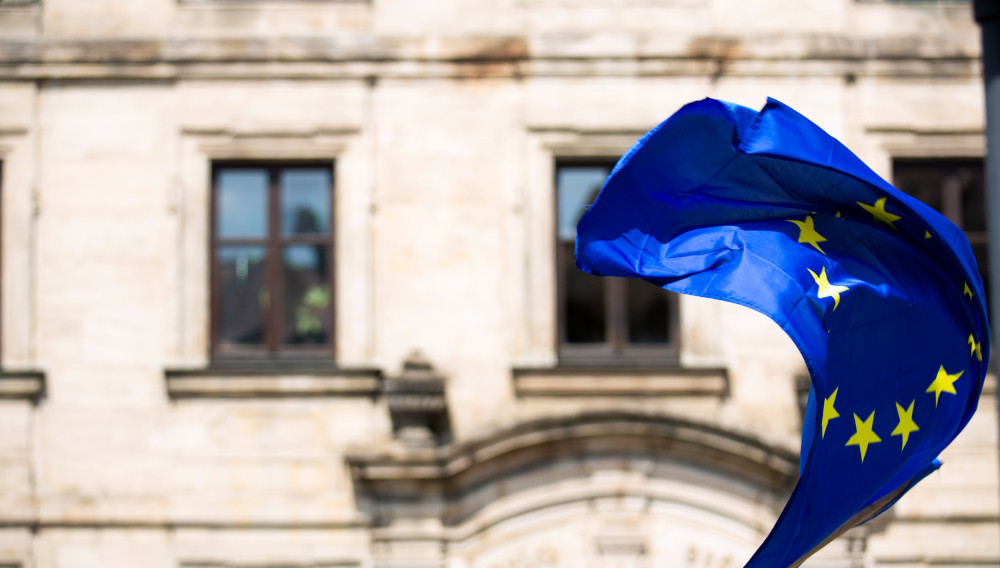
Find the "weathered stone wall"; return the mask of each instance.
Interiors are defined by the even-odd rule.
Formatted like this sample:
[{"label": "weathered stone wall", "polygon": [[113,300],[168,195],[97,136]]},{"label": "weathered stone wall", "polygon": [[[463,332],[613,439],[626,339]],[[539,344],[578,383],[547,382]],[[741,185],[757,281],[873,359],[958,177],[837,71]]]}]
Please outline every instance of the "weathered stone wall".
[{"label": "weathered stone wall", "polygon": [[[364,1],[356,0],[48,0],[0,7],[0,131],[2,264],[0,294],[0,567],[319,567],[738,566],[764,536],[789,489],[801,421],[796,384],[806,371],[794,347],[771,322],[743,308],[692,298],[682,299],[680,369],[560,369],[555,345],[554,160],[561,157],[616,157],[641,134],[685,103],[710,95],[758,108],[769,95],[789,104],[837,136],[886,178],[894,156],[982,156],[984,146],[978,34],[967,3],[898,3],[852,0],[617,0]],[[211,366],[209,350],[209,165],[220,159],[333,159],[335,163],[336,368],[226,370]],[[812,566],[1000,565],[1000,505],[995,381],[991,380],[976,418],[943,457],[946,464],[880,519],[834,543]],[[451,441],[441,446],[409,446],[397,439],[383,387],[418,351],[444,380]]]}]

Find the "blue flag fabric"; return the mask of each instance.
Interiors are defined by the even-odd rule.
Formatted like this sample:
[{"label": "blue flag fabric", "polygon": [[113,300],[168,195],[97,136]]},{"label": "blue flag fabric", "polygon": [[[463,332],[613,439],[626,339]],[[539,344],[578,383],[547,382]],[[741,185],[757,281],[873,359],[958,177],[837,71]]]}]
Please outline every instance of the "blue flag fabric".
[{"label": "blue flag fabric", "polygon": [[957,227],[923,203],[893,188],[833,137],[787,106],[770,98],[761,112],[734,104],[708,99],[689,104],[645,135],[618,161],[595,202],[578,224],[577,267],[596,275],[642,278],[668,290],[738,303],[768,315],[793,339],[807,365],[813,383],[803,431],[799,481],[772,531],[746,566],[767,568],[795,566],[839,534],[881,512],[938,465],[937,456],[958,435],[975,410],[987,368],[989,337],[983,285],[968,241]]}]

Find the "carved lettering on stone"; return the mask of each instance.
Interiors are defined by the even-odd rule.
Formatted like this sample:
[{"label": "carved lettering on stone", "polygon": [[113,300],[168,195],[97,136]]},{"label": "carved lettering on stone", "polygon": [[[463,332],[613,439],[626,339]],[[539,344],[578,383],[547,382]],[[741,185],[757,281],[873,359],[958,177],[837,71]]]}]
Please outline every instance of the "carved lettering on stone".
[{"label": "carved lettering on stone", "polygon": [[719,554],[708,549],[694,544],[690,544],[687,549],[686,562],[686,566],[693,568],[736,568],[737,564],[729,554]]},{"label": "carved lettering on stone", "polygon": [[616,537],[602,537],[597,539],[597,549],[599,557],[598,565],[602,568],[645,568],[646,545],[643,538],[638,536],[618,536]]},{"label": "carved lettering on stone", "polygon": [[490,565],[490,568],[543,568],[558,567],[558,550],[551,546],[543,546],[532,549],[519,551],[504,559],[496,563]]}]

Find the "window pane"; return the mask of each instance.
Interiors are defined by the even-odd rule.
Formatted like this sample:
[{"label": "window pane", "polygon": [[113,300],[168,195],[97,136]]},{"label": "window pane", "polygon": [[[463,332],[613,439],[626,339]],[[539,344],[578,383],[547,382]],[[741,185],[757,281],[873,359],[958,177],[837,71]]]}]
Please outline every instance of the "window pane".
[{"label": "window pane", "polygon": [[557,191],[557,233],[563,286],[564,340],[571,344],[602,344],[608,341],[608,325],[606,307],[607,284],[604,279],[587,274],[576,268],[574,261],[574,243],[576,236],[576,227],[580,219],[595,198],[610,171],[610,166],[600,165],[579,165],[571,164],[557,167],[556,177]]},{"label": "window pane", "polygon": [[897,160],[894,166],[894,181],[897,188],[919,199],[943,214],[965,231],[986,231],[985,188],[982,161],[965,159],[951,160],[914,160]]},{"label": "window pane", "polygon": [[296,245],[283,248],[283,291],[284,309],[283,336],[285,345],[320,345],[327,344],[329,340],[331,291],[328,267],[329,246]]},{"label": "window pane", "polygon": [[222,169],[218,172],[216,194],[216,216],[217,234],[219,238],[264,237],[267,232],[267,199],[268,177],[265,169]]},{"label": "window pane", "polygon": [[903,159],[895,161],[893,174],[896,185],[900,190],[913,195],[944,214],[964,231],[971,244],[988,294],[992,284],[989,280],[988,263],[988,238],[986,216],[986,193],[983,161],[979,159]]},{"label": "window pane", "polygon": [[573,241],[576,236],[576,227],[580,219],[589,206],[596,198],[606,178],[611,170],[611,166],[564,166],[557,169],[558,237],[562,241]]},{"label": "window pane", "polygon": [[262,346],[264,342],[265,313],[268,307],[268,299],[265,276],[266,249],[262,247],[250,246],[219,247],[216,255],[218,282],[217,298],[218,306],[218,334],[220,344],[248,347]]},{"label": "window pane", "polygon": [[894,185],[900,190],[918,199],[936,210],[945,214],[940,171],[932,164],[907,161],[897,161],[894,165],[893,177]]},{"label": "window pane", "polygon": [[572,243],[563,243],[562,246],[563,272],[565,292],[565,340],[569,343],[604,343],[606,339],[605,282],[603,278],[587,274],[578,269],[573,263]]},{"label": "window pane", "polygon": [[281,189],[282,231],[284,235],[313,234],[324,234],[329,232],[330,216],[330,197],[331,175],[329,170],[321,168],[295,168],[284,170],[281,175]]},{"label": "window pane", "polygon": [[966,231],[987,231],[986,194],[983,165],[979,162],[972,164],[963,164],[956,168],[955,177],[961,196],[961,205],[963,221],[962,228]]},{"label": "window pane", "polygon": [[972,240],[972,250],[977,262],[980,275],[983,280],[987,301],[989,301],[991,292],[991,282],[989,277],[988,244],[985,242],[986,238],[986,234],[981,234],[982,238]]},{"label": "window pane", "polygon": [[628,339],[630,343],[665,343],[669,341],[669,306],[667,292],[643,280],[626,278],[628,323]]}]

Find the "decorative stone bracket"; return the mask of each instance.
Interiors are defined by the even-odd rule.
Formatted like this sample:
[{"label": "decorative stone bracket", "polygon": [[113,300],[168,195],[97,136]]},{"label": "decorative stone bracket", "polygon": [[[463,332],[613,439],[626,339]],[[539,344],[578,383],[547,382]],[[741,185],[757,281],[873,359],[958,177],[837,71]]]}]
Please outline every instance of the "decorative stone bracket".
[{"label": "decorative stone bracket", "polygon": [[451,437],[450,423],[445,394],[445,379],[435,372],[431,364],[418,352],[414,352],[404,361],[401,375],[386,378],[382,383],[383,394],[387,401],[395,437],[405,445],[413,447],[431,447],[448,443]]}]

